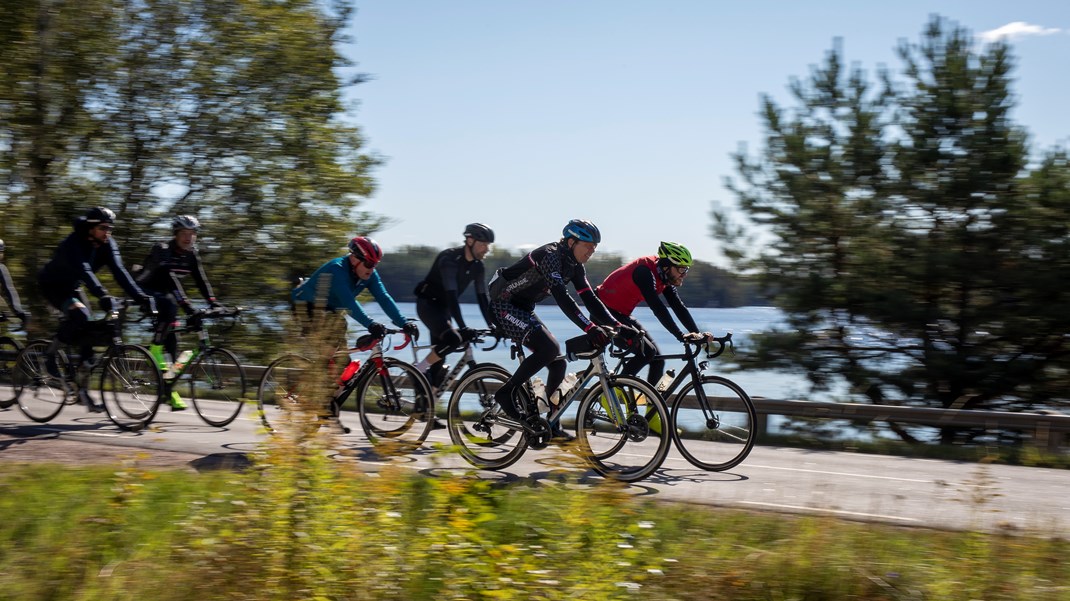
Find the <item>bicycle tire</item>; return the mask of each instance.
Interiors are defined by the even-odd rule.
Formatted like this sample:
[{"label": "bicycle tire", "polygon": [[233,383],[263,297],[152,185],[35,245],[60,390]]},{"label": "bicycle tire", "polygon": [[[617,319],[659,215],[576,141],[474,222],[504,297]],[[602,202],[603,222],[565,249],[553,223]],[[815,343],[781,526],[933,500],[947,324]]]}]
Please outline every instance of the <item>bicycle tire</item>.
[{"label": "bicycle tire", "polygon": [[[17,396],[14,384],[14,375],[17,356],[23,345],[13,338],[4,336],[0,338],[0,390],[0,409],[9,408],[17,402]],[[10,392],[6,389],[10,388]]]},{"label": "bicycle tire", "polygon": [[182,396],[188,396],[198,414],[205,423],[215,427],[225,427],[236,419],[245,403],[246,385],[245,371],[236,355],[227,349],[214,347],[201,354],[189,370],[188,388],[184,387]]},{"label": "bicycle tire", "polygon": [[152,422],[161,404],[164,387],[162,375],[155,359],[146,348],[132,344],[123,344],[110,347],[105,353],[100,363],[100,394],[108,417],[120,429],[130,431],[141,431]]},{"label": "bicycle tire", "polygon": [[713,423],[709,422],[691,393],[695,386],[694,380],[687,384],[674,398],[672,406],[672,437],[678,450],[692,465],[708,471],[723,471],[739,465],[751,453],[757,434],[756,424],[757,414],[754,405],[748,394],[736,383],[721,376],[705,375],[700,381],[709,402],[710,408],[715,414]]},{"label": "bicycle tire", "polygon": [[35,341],[27,345],[16,355],[14,376],[15,396],[20,409],[27,418],[39,423],[45,423],[55,418],[65,406],[68,393],[68,364],[66,354],[61,350],[56,351],[56,360],[61,378],[56,378],[49,375],[46,368],[46,352],[51,342],[46,341]]},{"label": "bicycle tire", "polygon": [[257,395],[257,411],[265,428],[269,431],[275,431],[268,416],[272,411],[267,406],[274,406],[283,411],[291,409],[299,404],[303,387],[309,386],[309,371],[313,365],[312,359],[296,354],[286,354],[272,361],[265,369],[258,384]]},{"label": "bicycle tire", "polygon": [[[663,465],[673,441],[666,427],[657,424],[669,424],[669,413],[659,394],[644,380],[631,376],[608,376],[608,385],[613,394],[611,399],[606,399],[600,381],[585,392],[577,413],[577,440],[581,454],[590,466],[602,476],[624,482],[634,482],[647,478]],[[627,418],[626,424],[617,424],[607,410],[611,407],[614,402]]]},{"label": "bicycle tire", "polygon": [[500,409],[494,399],[494,392],[512,376],[508,371],[496,365],[490,364],[482,368],[473,368],[463,375],[454,388],[449,400],[447,410],[447,428],[452,442],[466,461],[477,468],[492,470],[507,468],[520,459],[527,447],[527,441],[522,431],[504,426],[495,420]]},{"label": "bicycle tire", "polygon": [[382,371],[376,368],[374,362],[367,363],[354,388],[354,398],[357,405],[362,428],[369,440],[376,445],[401,445],[406,450],[411,450],[421,445],[432,429],[434,418],[434,400],[431,393],[431,388],[424,375],[412,364],[390,357],[382,357]]}]

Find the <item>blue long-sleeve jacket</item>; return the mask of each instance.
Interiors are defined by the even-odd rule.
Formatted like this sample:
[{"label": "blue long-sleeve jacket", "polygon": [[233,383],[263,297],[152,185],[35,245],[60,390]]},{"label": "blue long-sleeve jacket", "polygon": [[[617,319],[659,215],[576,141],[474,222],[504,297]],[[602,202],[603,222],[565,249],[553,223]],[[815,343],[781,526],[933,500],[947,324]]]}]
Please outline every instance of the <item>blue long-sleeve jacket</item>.
[{"label": "blue long-sleeve jacket", "polygon": [[373,271],[368,280],[360,280],[354,276],[347,255],[329,261],[316,270],[307,280],[291,292],[292,301],[312,303],[318,308],[324,308],[329,311],[346,310],[362,326],[367,327],[374,321],[366,313],[355,298],[365,289],[369,290],[391,320],[399,328],[405,325],[406,319],[401,313],[395,301],[387,291],[377,271]]}]

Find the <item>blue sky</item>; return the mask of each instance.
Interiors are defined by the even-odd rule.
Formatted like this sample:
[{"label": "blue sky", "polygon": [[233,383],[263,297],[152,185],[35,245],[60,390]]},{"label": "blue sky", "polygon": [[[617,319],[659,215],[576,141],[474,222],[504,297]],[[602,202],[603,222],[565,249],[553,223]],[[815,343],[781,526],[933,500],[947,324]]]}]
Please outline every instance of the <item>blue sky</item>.
[{"label": "blue sky", "polygon": [[659,239],[675,240],[688,246],[698,259],[719,263],[719,243],[709,236],[711,202],[732,203],[723,179],[736,175],[730,155],[745,143],[753,156],[762,146],[758,99],[763,92],[791,107],[786,89],[792,77],[804,79],[841,37],[846,58],[874,76],[879,65],[900,69],[894,50],[901,40],[917,41],[932,13],[951,19],[983,39],[1009,35],[1018,64],[1013,74],[1019,103],[1013,118],[1030,132],[1035,150],[1070,144],[1070,80],[1065,74],[1070,52],[1070,3],[1051,1],[775,1],[625,0],[358,0],[345,53],[373,80],[348,91],[359,106],[353,115],[367,138],[367,149],[387,160],[374,174],[379,188],[363,207],[397,220],[375,236],[388,250],[413,243],[442,247],[459,243],[465,223],[481,220],[494,228],[500,246],[522,248],[555,240],[570,217],[590,218],[604,234],[600,249],[634,257],[655,252]]}]

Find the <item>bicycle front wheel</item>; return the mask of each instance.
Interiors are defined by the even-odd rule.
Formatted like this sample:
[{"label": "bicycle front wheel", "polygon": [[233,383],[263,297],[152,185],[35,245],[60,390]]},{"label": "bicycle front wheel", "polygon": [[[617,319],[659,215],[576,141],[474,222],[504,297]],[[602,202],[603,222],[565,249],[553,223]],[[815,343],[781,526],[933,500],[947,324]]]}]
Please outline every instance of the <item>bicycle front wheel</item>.
[{"label": "bicycle front wheel", "polygon": [[419,446],[426,438],[432,429],[434,417],[434,402],[429,383],[416,367],[406,362],[389,357],[382,357],[382,368],[376,368],[373,362],[365,366],[365,372],[356,386],[355,397],[363,430],[373,444],[389,444],[412,448]]},{"label": "bicycle front wheel", "polygon": [[0,338],[0,408],[7,408],[16,403],[17,399],[14,377],[17,354],[23,346],[13,338],[5,336]]},{"label": "bicycle front wheel", "polygon": [[101,363],[100,391],[108,416],[115,425],[124,430],[135,431],[143,429],[153,420],[160,405],[163,388],[163,378],[155,359],[148,350],[138,345],[126,344],[112,347],[105,353]]},{"label": "bicycle front wheel", "polygon": [[231,351],[221,348],[211,348],[201,355],[189,371],[188,387],[183,387],[184,397],[187,393],[198,415],[208,424],[217,427],[223,427],[234,421],[240,412],[245,401],[246,387],[245,371],[237,357]]},{"label": "bicycle front wheel", "polygon": [[694,382],[688,384],[674,398],[672,412],[672,435],[678,450],[692,465],[710,471],[722,471],[737,466],[748,456],[753,447],[757,433],[755,426],[757,417],[753,402],[745,391],[735,383],[723,377],[707,375],[700,380],[701,390],[706,401],[705,408],[698,395]]},{"label": "bicycle front wheel", "polygon": [[515,463],[523,454],[527,446],[526,438],[521,430],[506,426],[497,419],[501,411],[493,395],[512,375],[503,368],[492,365],[474,368],[465,373],[454,388],[447,407],[447,421],[450,438],[464,459],[474,466],[483,469],[503,469]]},{"label": "bicycle front wheel", "polygon": [[29,344],[17,354],[14,364],[13,380],[16,398],[20,409],[28,418],[36,422],[43,423],[50,421],[61,411],[66,401],[68,388],[67,357],[62,350],[57,351],[55,357],[60,378],[50,376],[46,368],[46,351],[50,343],[46,341],[37,341]]},{"label": "bicycle front wheel", "polygon": [[278,421],[281,416],[278,411],[286,411],[298,407],[305,389],[312,390],[314,383],[309,380],[312,360],[298,354],[289,354],[280,357],[271,362],[264,371],[259,382],[257,394],[257,409],[264,427],[270,431],[275,431],[270,422],[273,420]]},{"label": "bicycle front wheel", "polygon": [[586,392],[577,412],[577,438],[580,450],[589,464],[601,475],[625,482],[635,482],[650,476],[663,464],[672,443],[668,430],[669,415],[661,396],[645,381],[634,376],[609,376],[607,383],[609,392],[608,396],[600,382]]}]

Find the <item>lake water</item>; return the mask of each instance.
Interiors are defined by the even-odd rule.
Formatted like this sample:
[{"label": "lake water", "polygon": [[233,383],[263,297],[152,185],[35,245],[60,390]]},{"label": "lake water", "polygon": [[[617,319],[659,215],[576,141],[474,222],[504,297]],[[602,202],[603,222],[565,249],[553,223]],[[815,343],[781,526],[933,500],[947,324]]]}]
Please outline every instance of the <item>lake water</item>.
[{"label": "lake water", "polygon": [[[737,308],[690,308],[698,326],[719,336],[731,330],[736,350],[745,349],[749,343],[751,335],[768,330],[783,321],[784,314],[774,307],[741,307]],[[713,360],[707,373],[720,372],[740,384],[750,395],[778,399],[801,398],[808,388],[802,375],[759,370],[735,370],[730,354]],[[567,339],[582,333],[555,305],[540,305],[536,310],[537,315],[562,344]],[[646,327],[664,353],[678,353],[682,348],[672,335],[665,331],[649,309],[641,305],[633,314],[638,321]],[[490,352],[477,351],[476,360],[497,363],[506,367],[515,366],[515,361],[509,357],[509,344],[503,343]],[[474,327],[484,327],[484,322],[477,304],[463,304],[462,310],[466,323]],[[364,309],[375,319],[386,323],[390,322],[373,300],[363,304]],[[415,303],[398,303],[403,315],[416,318]],[[412,351],[407,348],[401,351],[390,351],[395,355],[412,362]],[[363,330],[353,322],[351,330],[355,337]],[[421,341],[426,344],[427,332],[421,325]],[[580,369],[586,363],[576,362],[574,371]],[[669,362],[666,368],[674,368],[673,362]]]}]

